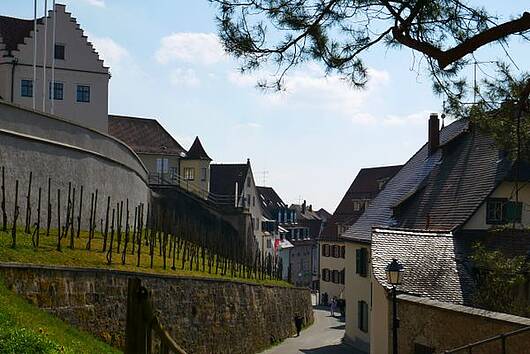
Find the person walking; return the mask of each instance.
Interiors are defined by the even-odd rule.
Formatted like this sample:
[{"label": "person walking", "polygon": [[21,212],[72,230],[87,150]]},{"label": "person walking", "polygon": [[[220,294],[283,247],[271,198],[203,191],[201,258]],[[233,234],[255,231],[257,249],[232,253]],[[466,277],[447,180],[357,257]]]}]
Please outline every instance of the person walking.
[{"label": "person walking", "polygon": [[334,296],[331,302],[330,311],[332,317],[335,317],[335,313],[337,302],[335,297]]},{"label": "person walking", "polygon": [[295,323],[296,330],[297,334],[297,338],[298,336],[299,338],[303,323],[303,317],[298,314],[297,314],[294,319]]}]

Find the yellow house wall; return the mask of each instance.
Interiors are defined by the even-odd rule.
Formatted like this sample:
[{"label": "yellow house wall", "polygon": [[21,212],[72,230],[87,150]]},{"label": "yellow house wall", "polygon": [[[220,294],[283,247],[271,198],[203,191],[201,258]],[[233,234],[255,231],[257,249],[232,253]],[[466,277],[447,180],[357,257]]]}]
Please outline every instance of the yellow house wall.
[{"label": "yellow house wall", "polygon": [[[487,202],[485,201],[476,212],[464,226],[464,229],[473,230],[486,230],[496,226],[497,225],[492,225],[486,224],[486,208]],[[530,185],[520,183],[524,186],[519,190],[519,201],[523,202],[523,206],[521,222],[520,224],[516,224],[516,227],[521,228],[530,226]],[[511,182],[504,182],[492,193],[491,198],[508,198],[515,201],[515,183]]]},{"label": "yellow house wall", "polygon": [[319,259],[320,293],[322,294],[327,293],[330,300],[334,297],[340,298],[344,298],[345,284],[337,284],[330,281],[324,281],[322,277],[323,269],[326,269],[342,271],[345,267],[345,259],[341,258],[335,258],[331,256],[325,258],[322,254],[323,245],[329,245],[331,246],[336,245],[340,247],[345,246],[344,242],[323,241],[319,241]]},{"label": "yellow house wall", "polygon": [[[371,309],[371,268],[369,265],[367,277],[363,277],[356,273],[356,250],[362,248],[367,248],[370,256],[370,246],[366,244],[350,242],[346,242],[346,256],[345,263],[346,267],[345,278],[346,321],[346,340],[358,349],[368,353],[370,346],[370,336],[372,319],[370,315]],[[368,332],[361,331],[358,327],[358,301],[364,301],[368,304],[369,314]]]},{"label": "yellow house wall", "polygon": [[370,354],[385,354],[390,353],[389,343],[390,337],[390,303],[387,296],[387,292],[377,281],[372,274],[371,278],[372,286],[372,299],[370,321]]},{"label": "yellow house wall", "polygon": [[156,160],[159,158],[168,158],[168,175],[173,167],[178,171],[179,161],[179,156],[170,155],[148,154],[139,153],[138,155],[151,175],[157,173],[157,167]]},{"label": "yellow house wall", "polygon": [[[209,169],[210,162],[207,160],[188,160],[184,159],[180,161],[180,171],[179,173],[181,177],[184,177],[184,168],[193,168],[195,171],[195,178],[192,182],[190,179],[190,191],[194,192],[204,198],[207,198],[209,190],[210,182],[210,167]],[[206,178],[202,180],[202,174],[201,170],[206,167]]]}]

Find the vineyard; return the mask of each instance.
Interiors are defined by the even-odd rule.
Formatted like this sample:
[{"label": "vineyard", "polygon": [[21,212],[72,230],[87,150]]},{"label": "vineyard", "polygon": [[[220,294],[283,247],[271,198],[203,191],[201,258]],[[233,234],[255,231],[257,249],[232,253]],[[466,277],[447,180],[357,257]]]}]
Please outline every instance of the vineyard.
[{"label": "vineyard", "polygon": [[[45,187],[32,185],[32,174],[28,176],[27,185],[23,186],[17,181],[7,181],[2,167],[1,194],[0,259],[5,262],[11,262],[107,268],[144,272],[193,275],[244,279],[259,282],[279,282],[283,266],[279,258],[271,255],[264,256],[246,246],[243,238],[227,223],[202,211],[185,208],[162,198],[152,198],[152,203],[133,205],[127,200],[114,201],[109,197],[99,195],[98,190],[88,192],[68,182],[67,188],[52,190],[50,178]],[[99,208],[103,208],[103,218],[97,218]],[[6,191],[11,188],[12,200],[8,200]],[[57,198],[50,198],[54,192]],[[20,212],[23,205],[25,213]]]}]

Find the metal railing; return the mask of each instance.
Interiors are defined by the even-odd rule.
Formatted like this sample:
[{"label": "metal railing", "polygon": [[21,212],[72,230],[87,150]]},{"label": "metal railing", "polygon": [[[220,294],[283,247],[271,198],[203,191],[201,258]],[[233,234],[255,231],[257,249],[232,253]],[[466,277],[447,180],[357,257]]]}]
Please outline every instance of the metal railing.
[{"label": "metal railing", "polygon": [[125,354],[149,354],[153,353],[153,332],[160,341],[159,354],[166,354],[173,353],[180,354],[186,354],[186,351],[180,347],[164,328],[159,319],[158,312],[153,310],[152,304],[149,293],[145,287],[141,286],[141,281],[137,278],[130,278],[128,282],[127,312],[126,333],[126,343]]},{"label": "metal railing", "polygon": [[158,185],[165,185],[176,186],[186,191],[194,194],[219,206],[235,206],[235,195],[221,195],[212,193],[201,185],[193,180],[187,179],[175,173],[167,173],[163,174],[159,173],[149,173],[149,184]]},{"label": "metal railing", "polygon": [[[506,342],[507,338],[513,337],[519,335],[523,333],[530,332],[530,326],[524,327],[520,329],[498,335],[492,337],[484,340],[479,341],[447,351],[444,351],[444,354],[453,354],[463,352],[465,351],[469,354],[473,354],[473,349],[480,346],[498,341],[500,341],[501,345],[501,350],[498,354],[507,354],[506,347]],[[518,354],[517,352],[512,354]]]}]

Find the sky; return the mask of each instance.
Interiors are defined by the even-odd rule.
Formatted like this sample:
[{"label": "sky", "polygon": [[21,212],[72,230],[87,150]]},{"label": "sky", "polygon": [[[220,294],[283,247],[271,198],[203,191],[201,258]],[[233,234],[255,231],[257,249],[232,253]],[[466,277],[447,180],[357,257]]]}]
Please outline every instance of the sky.
[{"label": "sky", "polygon": [[[272,186],[286,203],[298,203],[304,199],[316,209],[323,207],[332,213],[361,168],[405,163],[427,140],[427,120],[430,112],[442,112],[442,99],[432,93],[430,80],[423,72],[416,70],[418,56],[407,50],[398,50],[379,47],[363,55],[370,72],[370,82],[365,90],[352,89],[335,75],[325,76],[319,64],[307,63],[288,74],[285,93],[265,93],[255,87],[259,74],[241,75],[238,70],[238,63],[224,53],[216,35],[215,8],[206,0],[160,0],[152,1],[128,0],[63,0],[88,37],[111,70],[109,113],[156,118],[184,148],[189,148],[195,136],[199,136],[207,152],[215,163],[243,163],[250,159],[257,184]],[[0,14],[31,19],[33,12],[33,0],[1,0]],[[514,1],[509,2],[481,1],[499,14],[519,14],[524,8],[523,2]],[[527,47],[518,42],[509,44],[514,61],[527,57]],[[503,53],[486,47],[477,57],[481,60],[503,57]],[[43,12],[44,0],[39,0],[39,13]]]}]

